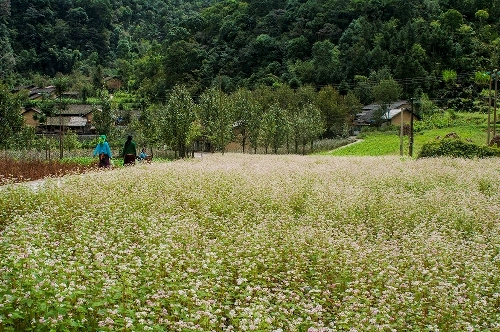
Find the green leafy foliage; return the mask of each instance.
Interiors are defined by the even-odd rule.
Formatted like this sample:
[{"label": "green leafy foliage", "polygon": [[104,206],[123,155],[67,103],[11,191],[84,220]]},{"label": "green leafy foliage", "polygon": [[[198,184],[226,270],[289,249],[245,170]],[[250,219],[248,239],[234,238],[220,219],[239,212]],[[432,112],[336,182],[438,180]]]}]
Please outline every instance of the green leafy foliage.
[{"label": "green leafy foliage", "polygon": [[105,92],[101,92],[103,93],[101,100],[101,108],[95,110],[93,118],[94,125],[98,134],[104,134],[108,136],[112,133],[112,128],[114,124],[115,120],[113,115],[113,111],[111,107],[111,103],[110,98]]},{"label": "green leafy foliage", "polygon": [[462,158],[475,158],[496,157],[500,157],[500,149],[483,145],[474,144],[474,143],[466,141],[457,137],[447,137],[428,142],[423,145],[417,158],[436,157],[440,157],[444,156]]},{"label": "green leafy foliage", "polygon": [[0,147],[4,147],[8,139],[22,130],[23,123],[24,119],[19,111],[23,101],[28,97],[23,94],[12,94],[4,84],[0,80]]},{"label": "green leafy foliage", "polygon": [[209,139],[213,145],[213,148],[218,150],[224,152],[227,144],[232,140],[233,130],[233,126],[235,122],[233,110],[236,110],[231,106],[229,96],[219,89],[212,88],[205,91],[200,97],[198,112],[203,128],[203,132]]},{"label": "green leafy foliage", "polygon": [[187,151],[186,146],[191,139],[189,137],[192,129],[192,125],[196,118],[196,106],[193,101],[189,92],[185,86],[176,86],[171,95],[161,114],[160,125],[160,131],[165,143],[172,147],[173,150],[178,152],[180,157],[185,157]]},{"label": "green leafy foliage", "polygon": [[355,76],[366,76],[387,67],[396,80],[405,80],[405,94],[411,95],[419,87],[434,97],[442,97],[452,90],[451,97],[457,97],[453,86],[440,84],[442,69],[448,69],[457,73],[456,82],[462,86],[473,81],[474,77],[465,77],[462,73],[483,72],[498,65],[498,24],[499,9],[494,2],[481,1],[471,2],[427,1],[422,4],[411,4],[400,1],[344,1],[340,0],[276,1],[205,0],[195,1],[160,0],[103,0],[87,2],[34,0],[16,2],[0,11],[2,28],[0,36],[2,75],[18,82],[34,74],[49,75],[79,73],[91,76],[101,72],[94,81],[100,89],[103,76],[111,74],[121,76],[125,88],[139,91],[152,100],[164,101],[168,91],[178,84],[184,84],[200,92],[211,86],[219,75],[227,77],[227,88],[233,91],[240,87],[254,88],[260,84],[291,83],[296,87],[310,83],[319,88],[326,85],[355,87]]}]

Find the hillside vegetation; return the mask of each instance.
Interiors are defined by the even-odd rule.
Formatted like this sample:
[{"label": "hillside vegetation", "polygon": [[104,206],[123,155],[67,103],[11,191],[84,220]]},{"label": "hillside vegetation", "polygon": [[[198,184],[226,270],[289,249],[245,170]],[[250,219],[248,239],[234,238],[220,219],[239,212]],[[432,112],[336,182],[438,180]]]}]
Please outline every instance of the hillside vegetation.
[{"label": "hillside vegetation", "polygon": [[[492,94],[488,88],[498,77],[500,34],[499,22],[500,8],[497,2],[478,0],[373,1],[315,0],[302,1],[268,0],[251,1],[107,0],[33,0],[0,3],[0,93],[7,101],[0,111],[10,113],[2,116],[0,147],[7,147],[34,135],[23,130],[18,109],[23,106],[37,108],[39,122],[52,117],[69,103],[86,103],[95,106],[91,127],[99,134],[106,134],[114,141],[120,140],[128,133],[133,133],[141,145],[151,148],[166,146],[183,158],[197,141],[210,140],[212,150],[224,151],[229,142],[247,144],[255,151],[275,152],[282,148],[295,153],[304,152],[319,138],[346,138],[352,131],[353,120],[362,105],[375,102],[384,106],[401,99],[434,103],[433,107],[416,107],[416,113],[424,117],[430,109],[486,113],[485,99]],[[55,93],[37,100],[6,97],[13,88],[21,85],[55,86]],[[62,100],[65,92],[71,92],[75,99]],[[380,122],[380,116],[375,116],[373,122]]]},{"label": "hillside vegetation", "polygon": [[[405,86],[405,92],[412,94],[416,88],[443,98],[441,75],[444,70],[453,70],[459,74],[458,78],[466,87],[474,71],[490,71],[499,65],[500,7],[496,1],[435,0],[415,1],[398,0],[382,1],[309,0],[305,1],[273,0],[242,1],[238,0],[205,0],[191,1],[169,0],[99,0],[91,1],[69,0],[33,0],[0,2],[0,37],[1,79],[14,83],[34,75],[79,74],[93,79],[85,82],[77,81],[81,90],[85,84],[99,84],[100,75],[116,75],[121,78],[126,90],[141,92],[156,101],[163,101],[168,91],[177,84],[186,84],[196,91],[202,91],[216,82],[229,92],[242,85],[251,88],[264,84],[287,83],[293,86],[308,84],[319,86],[332,85],[342,90],[352,89],[373,73],[385,68]],[[363,103],[371,96],[364,96]]]}]

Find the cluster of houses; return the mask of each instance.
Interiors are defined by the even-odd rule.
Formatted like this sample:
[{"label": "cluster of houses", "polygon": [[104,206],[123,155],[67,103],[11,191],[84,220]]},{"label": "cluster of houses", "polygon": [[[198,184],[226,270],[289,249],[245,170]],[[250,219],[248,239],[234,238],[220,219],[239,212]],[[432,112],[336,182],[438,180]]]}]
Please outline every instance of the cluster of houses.
[{"label": "cluster of houses", "polygon": [[[61,131],[71,130],[80,135],[96,134],[92,121],[94,111],[99,110],[98,106],[85,104],[68,104],[65,109],[56,111],[56,116],[48,117],[42,123],[38,119],[42,118],[42,113],[37,107],[25,107],[21,111],[27,125],[35,128],[37,133],[50,134],[56,134]],[[398,126],[402,123],[410,123],[412,116],[412,107],[411,103],[405,100],[400,100],[387,106],[387,111],[383,114],[381,122]],[[363,127],[373,126],[378,122],[373,118],[382,105],[378,104],[371,104],[363,107],[358,114],[354,117],[352,134],[357,136]],[[33,86],[15,88],[15,91],[23,90],[28,90],[29,98],[32,100],[55,96],[55,86],[50,86],[43,88]],[[69,92],[63,94],[62,98],[78,98],[77,93]]]},{"label": "cluster of houses", "polygon": [[[55,111],[55,116],[45,117],[39,108],[33,106],[21,108],[21,113],[25,121],[26,125],[34,127],[37,133],[50,134],[56,134],[62,131],[71,130],[80,135],[91,134],[95,134],[95,129],[92,124],[93,113],[99,108],[97,106],[85,104],[68,104],[64,109]],[[55,86],[50,86],[42,88],[34,86],[24,86],[13,89],[13,92],[27,90],[30,100],[38,100],[44,98],[55,98]],[[78,94],[73,92],[67,92],[62,95],[62,98],[78,98]],[[44,118],[44,122],[39,120]]]}]

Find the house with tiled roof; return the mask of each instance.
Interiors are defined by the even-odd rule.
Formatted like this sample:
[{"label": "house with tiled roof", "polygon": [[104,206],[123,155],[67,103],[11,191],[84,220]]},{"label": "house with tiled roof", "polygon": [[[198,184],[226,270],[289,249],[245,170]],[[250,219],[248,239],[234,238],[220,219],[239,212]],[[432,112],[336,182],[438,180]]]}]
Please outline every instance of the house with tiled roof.
[{"label": "house with tiled roof", "polygon": [[55,110],[55,116],[47,117],[45,124],[43,124],[43,131],[46,133],[56,133],[70,129],[78,134],[92,134],[94,130],[92,123],[93,117],[93,112],[99,108],[97,105],[75,104],[69,104],[64,110]]},{"label": "house with tiled roof", "polygon": [[36,87],[30,90],[29,91],[29,97],[31,100],[35,100],[44,98],[54,98],[55,96],[55,87],[53,86],[47,86],[49,87],[42,88]]},{"label": "house with tiled roof", "polygon": [[54,98],[55,96],[55,86],[48,86],[43,88],[33,85],[27,85],[25,86],[20,86],[15,88],[10,91],[14,93],[19,92],[24,90],[28,91],[28,96],[30,100],[34,100],[41,99],[45,97]]},{"label": "house with tiled roof", "polygon": [[384,124],[390,124],[400,126],[401,122],[401,117],[403,117],[403,122],[408,124],[411,120],[412,108],[411,102],[404,100],[400,100],[387,105],[387,111],[378,119],[374,118],[377,116],[382,105],[376,103],[363,106],[360,112],[355,117],[353,125],[355,135],[359,133],[363,127],[370,126],[374,126],[382,122]]}]

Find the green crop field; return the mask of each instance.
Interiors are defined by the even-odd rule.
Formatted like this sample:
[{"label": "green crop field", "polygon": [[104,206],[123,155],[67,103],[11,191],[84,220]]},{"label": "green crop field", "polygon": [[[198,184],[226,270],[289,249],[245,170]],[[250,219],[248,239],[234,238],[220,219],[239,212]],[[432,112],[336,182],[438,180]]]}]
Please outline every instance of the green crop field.
[{"label": "green crop field", "polygon": [[347,331],[463,331],[467,330],[494,331],[500,329],[500,204],[500,164],[498,159],[402,159],[396,156],[378,157],[286,156],[226,154],[66,176],[58,180],[48,179],[37,186],[25,183],[0,188],[0,331]]}]

